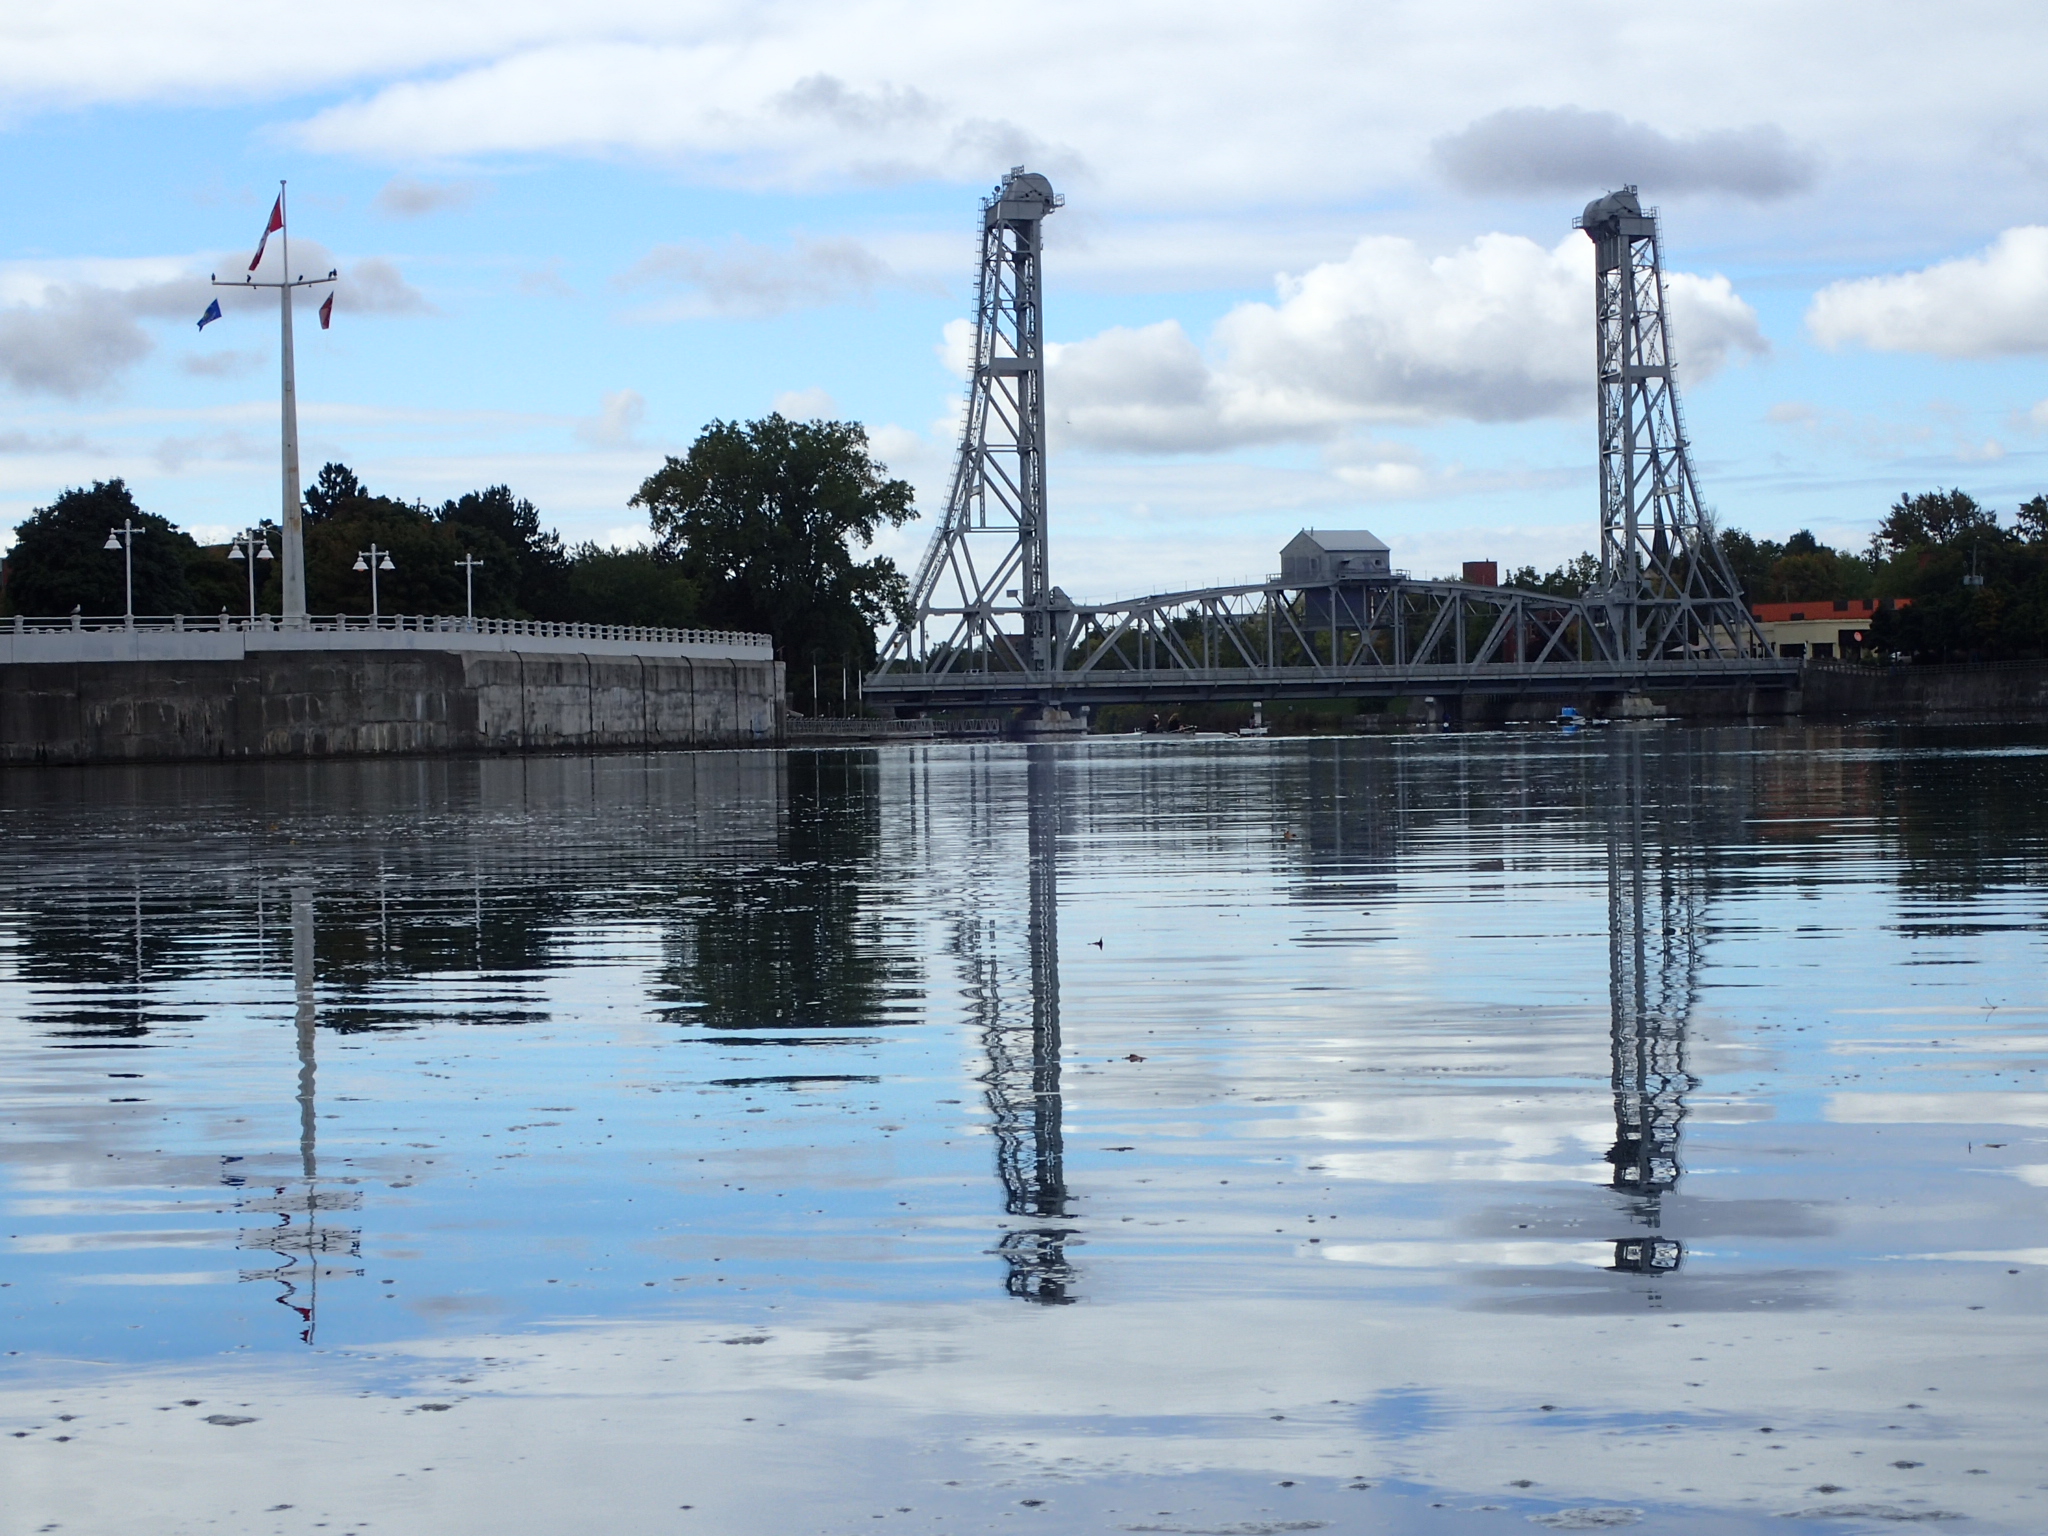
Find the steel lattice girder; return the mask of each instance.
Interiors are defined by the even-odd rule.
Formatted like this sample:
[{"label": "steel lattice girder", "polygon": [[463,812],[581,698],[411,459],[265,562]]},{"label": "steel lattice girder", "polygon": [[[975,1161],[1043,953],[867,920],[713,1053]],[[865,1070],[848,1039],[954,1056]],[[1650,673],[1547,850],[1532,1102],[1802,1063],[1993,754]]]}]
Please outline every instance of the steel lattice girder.
[{"label": "steel lattice girder", "polygon": [[1202,589],[1102,605],[1072,605],[1058,609],[1051,667],[1024,668],[1014,636],[930,656],[924,669],[901,665],[880,671],[866,684],[869,697],[903,703],[1287,697],[1430,692],[1557,692],[1758,682],[1783,686],[1797,666],[1743,655],[1727,634],[1694,643],[1672,659],[1646,660],[1620,654],[1605,599],[1567,599],[1518,589],[1399,580],[1380,583],[1257,584]]}]

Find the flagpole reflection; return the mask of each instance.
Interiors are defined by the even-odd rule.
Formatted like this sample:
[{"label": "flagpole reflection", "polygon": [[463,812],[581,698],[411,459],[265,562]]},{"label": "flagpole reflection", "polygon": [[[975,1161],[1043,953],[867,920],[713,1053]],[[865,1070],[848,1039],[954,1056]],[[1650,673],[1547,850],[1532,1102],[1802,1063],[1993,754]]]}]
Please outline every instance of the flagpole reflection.
[{"label": "flagpole reflection", "polygon": [[320,1187],[318,1154],[316,930],[314,892],[310,881],[295,881],[289,889],[290,933],[296,1043],[298,1130],[300,1179],[296,1190],[288,1184],[275,1186],[270,1197],[242,1201],[243,1214],[276,1216],[276,1225],[242,1232],[240,1247],[269,1249],[280,1261],[274,1268],[241,1272],[243,1281],[275,1281],[281,1288],[277,1301],[299,1317],[301,1342],[312,1346],[317,1335],[319,1282],[323,1278],[361,1274],[360,1269],[323,1265],[324,1258],[360,1256],[361,1233],[357,1229],[320,1225],[321,1213],[359,1209],[362,1196],[356,1189],[324,1190]]}]

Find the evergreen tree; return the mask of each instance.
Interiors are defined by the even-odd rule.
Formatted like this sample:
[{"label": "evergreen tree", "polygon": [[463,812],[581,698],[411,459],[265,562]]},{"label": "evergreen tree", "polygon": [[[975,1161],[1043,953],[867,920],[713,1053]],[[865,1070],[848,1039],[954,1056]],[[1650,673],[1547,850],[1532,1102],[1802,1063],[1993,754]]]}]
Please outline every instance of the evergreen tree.
[{"label": "evergreen tree", "polygon": [[558,534],[542,527],[537,507],[501,484],[445,502],[437,514],[438,521],[486,564],[476,572],[478,611],[554,620],[574,618],[569,560]]},{"label": "evergreen tree", "polygon": [[[463,572],[456,564],[465,551],[456,533],[413,504],[371,493],[348,466],[329,462],[307,489],[305,539],[307,603],[310,613],[368,614],[372,606],[371,575],[353,567],[374,543],[381,555],[376,584],[377,607],[384,614],[462,615],[464,608]],[[511,552],[494,545],[479,576],[493,571],[510,572]],[[394,569],[381,570],[381,556],[388,553]],[[500,613],[510,606],[509,599],[497,605]],[[480,601],[479,612],[491,611]]]}]

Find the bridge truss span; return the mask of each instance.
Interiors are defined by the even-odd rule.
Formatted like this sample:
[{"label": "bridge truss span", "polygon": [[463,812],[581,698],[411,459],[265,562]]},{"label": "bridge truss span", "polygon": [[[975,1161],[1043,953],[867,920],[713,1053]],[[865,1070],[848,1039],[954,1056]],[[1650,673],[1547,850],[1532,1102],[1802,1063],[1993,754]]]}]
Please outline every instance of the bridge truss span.
[{"label": "bridge truss span", "polygon": [[1597,633],[1583,623],[1583,603],[1513,589],[1402,580],[1382,583],[1262,584],[1202,589],[1082,608],[1076,605],[1062,650],[1076,672],[1163,665],[1184,669],[1222,666],[1275,667],[1289,662],[1338,670],[1434,661],[1481,664],[1513,659],[1539,663],[1572,659]]},{"label": "bridge truss span", "polygon": [[1556,694],[1790,682],[1797,663],[1759,662],[1726,630],[1651,660],[1626,655],[1615,642],[1623,627],[1600,597],[1572,598],[1508,587],[1397,579],[1382,582],[1256,583],[1191,590],[1099,604],[1076,604],[1057,597],[1051,616],[1048,665],[1025,667],[1023,636],[1011,634],[977,645],[946,646],[884,666],[865,686],[872,703],[916,707],[1275,699],[1289,697],[1391,697],[1438,693]]}]

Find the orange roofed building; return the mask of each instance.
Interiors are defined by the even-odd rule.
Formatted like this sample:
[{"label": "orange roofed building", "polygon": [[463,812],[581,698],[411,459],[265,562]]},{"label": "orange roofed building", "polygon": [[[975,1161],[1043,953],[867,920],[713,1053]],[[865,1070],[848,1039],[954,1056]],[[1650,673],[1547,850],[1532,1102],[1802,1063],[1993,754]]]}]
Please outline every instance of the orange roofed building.
[{"label": "orange roofed building", "polygon": [[1870,627],[1877,612],[1911,606],[1911,598],[1863,599],[1823,599],[1806,601],[1754,604],[1751,610],[1774,654],[1781,657],[1827,659],[1859,656],[1870,645]]}]

